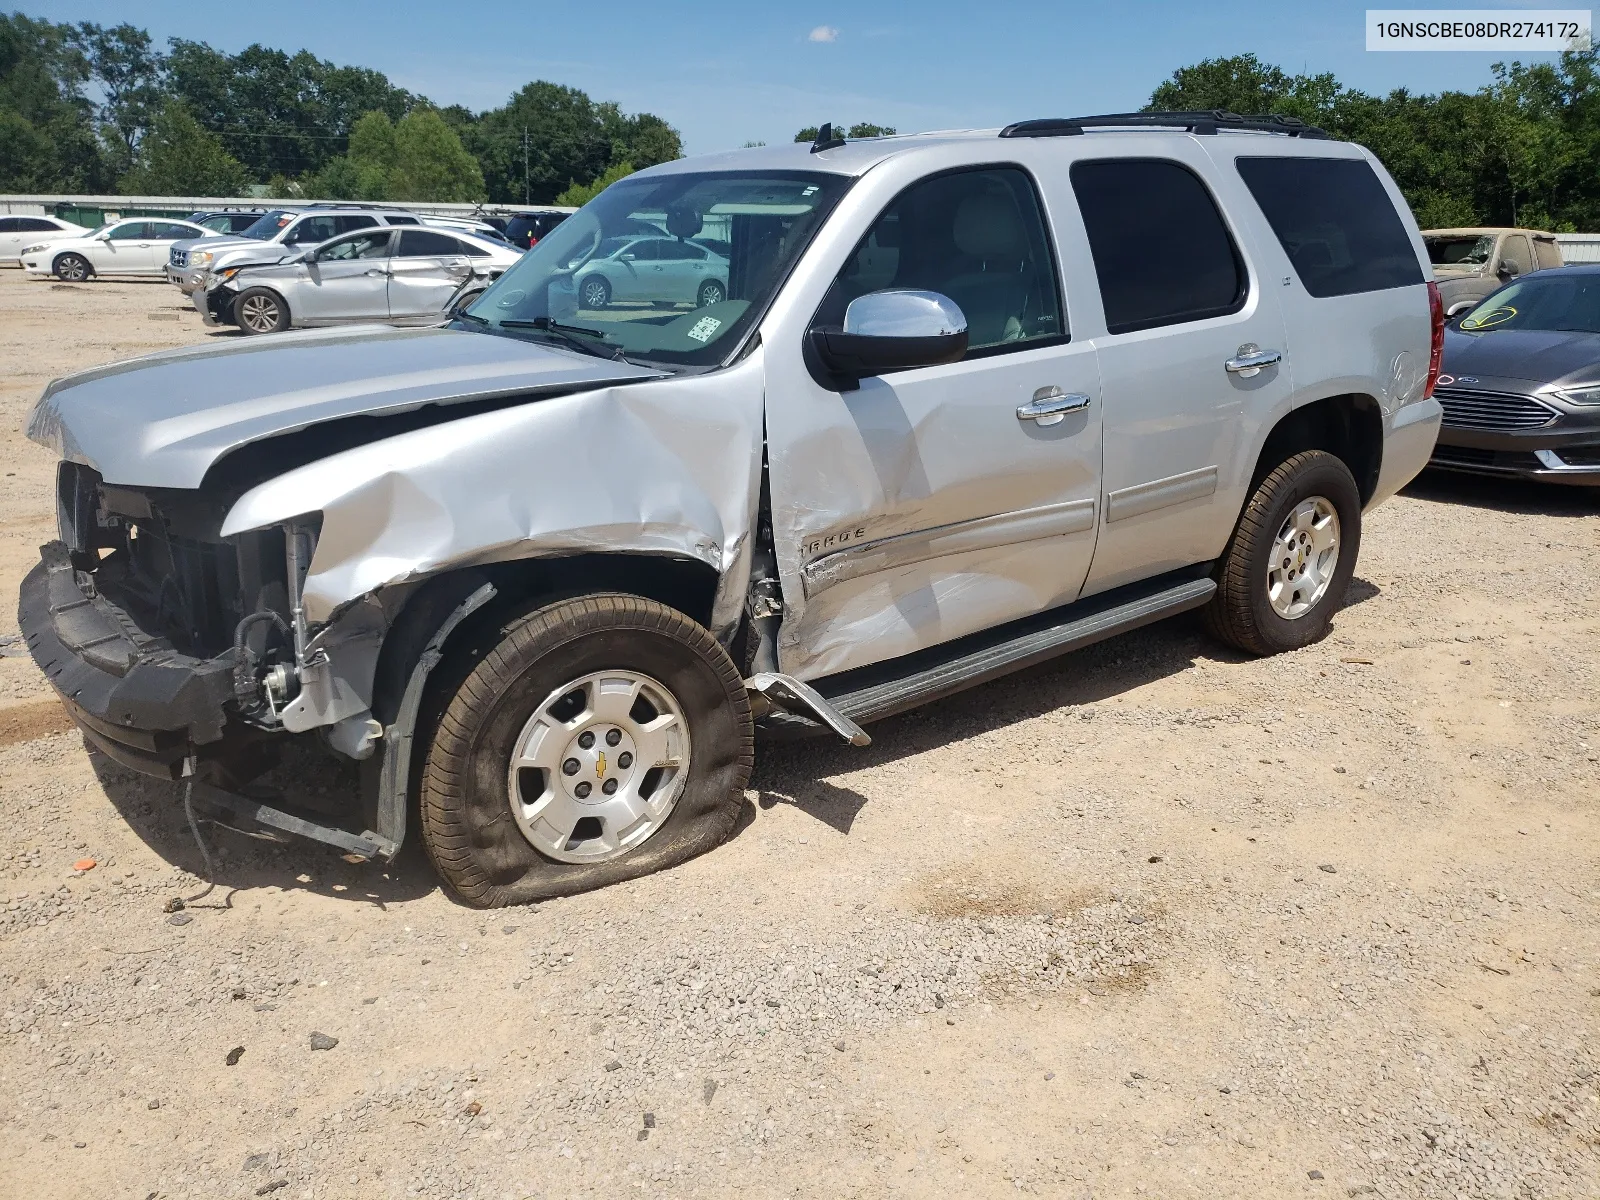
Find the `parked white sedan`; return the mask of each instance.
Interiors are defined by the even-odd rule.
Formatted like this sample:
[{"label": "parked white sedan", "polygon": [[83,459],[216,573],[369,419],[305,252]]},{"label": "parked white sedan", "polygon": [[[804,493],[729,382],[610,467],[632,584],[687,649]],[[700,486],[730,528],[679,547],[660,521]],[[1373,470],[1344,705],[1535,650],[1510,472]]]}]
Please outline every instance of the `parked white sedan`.
[{"label": "parked white sedan", "polygon": [[22,248],[40,244],[82,237],[92,232],[87,228],[50,215],[0,215],[0,266],[19,266]]},{"label": "parked white sedan", "polygon": [[54,275],[66,282],[81,282],[95,275],[163,276],[171,245],[178,240],[223,236],[214,231],[185,221],[139,217],[133,217],[112,222],[80,237],[33,243],[21,250],[22,267],[31,275]]}]

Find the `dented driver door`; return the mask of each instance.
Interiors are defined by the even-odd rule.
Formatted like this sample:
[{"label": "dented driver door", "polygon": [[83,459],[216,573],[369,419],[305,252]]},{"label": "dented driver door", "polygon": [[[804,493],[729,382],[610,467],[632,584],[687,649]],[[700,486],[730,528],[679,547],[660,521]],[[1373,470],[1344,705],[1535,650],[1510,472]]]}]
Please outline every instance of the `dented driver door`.
[{"label": "dented driver door", "polygon": [[851,298],[884,288],[911,287],[937,291],[954,299],[968,319],[971,350],[962,362],[864,378],[856,390],[834,390],[806,369],[802,338],[776,337],[766,347],[768,451],[774,538],[786,611],[779,632],[779,662],[783,671],[808,680],[896,657],[1070,602],[1078,595],[1093,556],[1098,516],[1102,411],[1101,389],[1094,347],[1068,339],[1056,257],[1030,174],[1010,164],[939,175],[906,188],[884,205],[832,284],[811,322],[836,325]]}]

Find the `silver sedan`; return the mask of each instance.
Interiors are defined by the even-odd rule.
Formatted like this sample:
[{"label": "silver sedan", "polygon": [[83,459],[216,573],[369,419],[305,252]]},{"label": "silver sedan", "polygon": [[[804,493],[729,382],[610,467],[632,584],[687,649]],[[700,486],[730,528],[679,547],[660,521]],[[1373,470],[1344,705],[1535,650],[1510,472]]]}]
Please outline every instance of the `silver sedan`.
[{"label": "silver sedan", "polygon": [[192,296],[195,307],[210,325],[234,324],[245,334],[267,333],[298,327],[372,321],[400,324],[423,324],[439,320],[451,304],[472,298],[521,257],[518,249],[460,232],[414,227],[370,229],[333,238],[281,262],[231,265],[213,276]]}]

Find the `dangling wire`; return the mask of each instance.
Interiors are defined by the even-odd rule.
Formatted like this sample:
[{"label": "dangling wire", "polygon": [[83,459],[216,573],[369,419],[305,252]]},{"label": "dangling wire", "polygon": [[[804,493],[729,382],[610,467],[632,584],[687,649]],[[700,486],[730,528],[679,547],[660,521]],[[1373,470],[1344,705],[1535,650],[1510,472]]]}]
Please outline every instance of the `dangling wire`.
[{"label": "dangling wire", "polygon": [[184,796],[184,810],[192,833],[205,865],[207,887],[199,893],[186,899],[186,903],[191,903],[208,895],[215,888],[214,869],[208,848],[201,834],[192,805],[192,796],[193,780],[186,782]]}]

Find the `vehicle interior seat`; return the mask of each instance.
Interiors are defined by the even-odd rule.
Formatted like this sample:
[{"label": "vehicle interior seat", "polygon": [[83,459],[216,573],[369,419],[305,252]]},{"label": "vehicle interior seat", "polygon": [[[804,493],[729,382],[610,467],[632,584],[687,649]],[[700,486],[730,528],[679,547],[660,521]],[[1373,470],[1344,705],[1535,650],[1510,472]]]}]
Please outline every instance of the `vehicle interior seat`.
[{"label": "vehicle interior seat", "polygon": [[968,320],[969,344],[976,347],[1010,342],[1022,337],[1034,281],[1026,232],[1014,198],[1009,193],[988,191],[964,197],[957,206],[951,231],[956,249],[969,260],[961,272],[950,277],[942,289],[962,310]]}]

